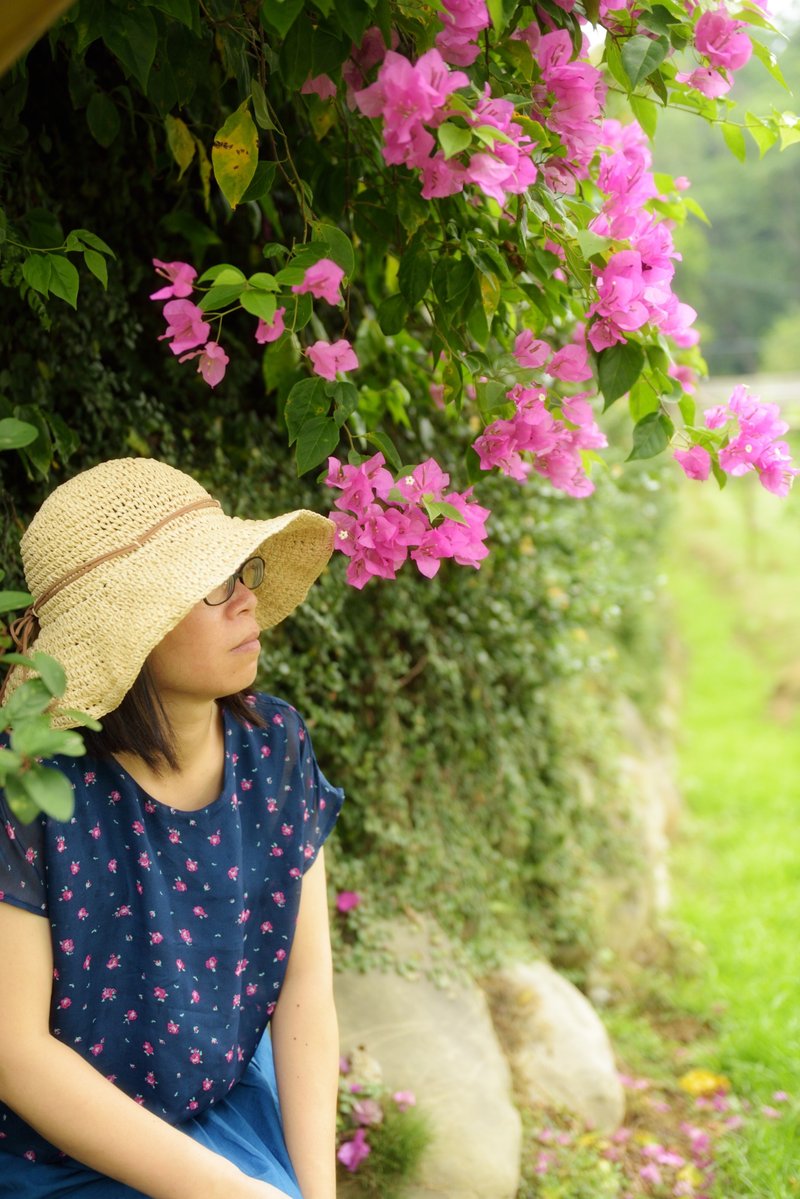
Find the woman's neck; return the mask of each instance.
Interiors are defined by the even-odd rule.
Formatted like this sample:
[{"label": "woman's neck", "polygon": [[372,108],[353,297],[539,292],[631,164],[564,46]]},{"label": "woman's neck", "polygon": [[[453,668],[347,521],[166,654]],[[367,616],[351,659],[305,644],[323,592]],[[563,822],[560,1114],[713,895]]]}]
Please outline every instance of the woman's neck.
[{"label": "woman's neck", "polygon": [[215,702],[198,704],[162,696],[163,707],[171,727],[178,766],[177,770],[167,766],[155,771],[136,754],[121,752],[114,755],[136,782],[156,800],[169,806],[189,810],[195,810],[206,806],[217,798],[221,791],[224,775],[224,727],[222,710]]}]

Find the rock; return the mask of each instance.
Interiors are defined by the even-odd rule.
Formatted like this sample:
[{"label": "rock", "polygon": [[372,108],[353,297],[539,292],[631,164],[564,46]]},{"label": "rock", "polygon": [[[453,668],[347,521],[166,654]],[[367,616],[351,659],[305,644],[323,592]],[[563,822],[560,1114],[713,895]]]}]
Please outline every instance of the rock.
[{"label": "rock", "polygon": [[465,979],[442,986],[434,983],[423,973],[433,954],[440,959],[442,937],[410,923],[393,925],[390,934],[397,961],[420,965],[412,978],[378,971],[337,973],[335,983],[342,1053],[361,1046],[380,1063],[385,1082],[392,1089],[414,1091],[418,1108],[428,1114],[434,1138],[425,1155],[419,1178],[406,1194],[411,1199],[513,1199],[520,1183],[521,1121],[513,1102],[510,1070],[498,1041],[484,995],[474,982]]},{"label": "rock", "polygon": [[566,1109],[590,1127],[607,1134],[620,1125],[624,1117],[624,1095],[607,1033],[600,1019],[585,996],[544,961],[529,964],[517,963],[494,974],[487,982],[496,1026],[512,1067],[518,1094],[532,1106],[546,1105]]}]

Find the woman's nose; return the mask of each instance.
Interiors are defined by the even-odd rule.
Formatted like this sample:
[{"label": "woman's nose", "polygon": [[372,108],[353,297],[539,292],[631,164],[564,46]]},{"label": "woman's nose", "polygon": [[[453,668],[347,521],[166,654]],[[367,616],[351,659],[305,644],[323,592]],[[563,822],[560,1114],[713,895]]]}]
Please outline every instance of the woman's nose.
[{"label": "woman's nose", "polygon": [[253,611],[257,604],[257,597],[255,592],[246,586],[241,580],[237,578],[235,588],[227,606],[230,611],[234,613],[238,613],[242,611]]}]

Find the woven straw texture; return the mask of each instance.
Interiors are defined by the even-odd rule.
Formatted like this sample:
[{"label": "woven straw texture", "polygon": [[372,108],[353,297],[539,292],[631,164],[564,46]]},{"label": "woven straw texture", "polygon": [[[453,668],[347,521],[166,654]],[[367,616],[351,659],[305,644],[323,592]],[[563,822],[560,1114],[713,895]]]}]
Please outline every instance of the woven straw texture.
[{"label": "woven straw texture", "polygon": [[[64,728],[80,724],[62,709],[77,709],[98,719],[116,708],[135,680],[148,654],[213,587],[227,579],[248,557],[258,553],[266,563],[264,582],[258,590],[255,616],[262,629],[276,625],[302,602],[329,559],[333,545],[333,523],[320,514],[301,509],[263,521],[227,517],[219,506],[206,506],[177,516],[140,544],[91,568],[36,608],[41,629],[29,652],[41,651],[56,657],[67,673],[67,690],[53,713],[53,725]],[[34,602],[67,575],[101,555],[130,545],[179,508],[211,497],[193,478],[155,459],[109,460],[60,485],[43,504],[20,541],[25,575]],[[17,666],[9,676],[5,701],[30,673]]]}]

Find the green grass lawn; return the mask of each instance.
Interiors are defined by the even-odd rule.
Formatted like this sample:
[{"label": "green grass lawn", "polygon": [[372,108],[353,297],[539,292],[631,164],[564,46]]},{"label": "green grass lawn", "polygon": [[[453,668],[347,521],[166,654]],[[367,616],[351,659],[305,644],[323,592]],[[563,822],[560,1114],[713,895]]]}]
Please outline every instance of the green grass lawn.
[{"label": "green grass lawn", "polygon": [[706,947],[705,965],[698,978],[681,985],[681,1001],[699,1013],[719,1013],[718,1061],[708,1063],[730,1078],[735,1092],[753,1102],[756,1113],[775,1091],[788,1091],[795,1102],[781,1106],[782,1119],[751,1118],[740,1137],[728,1139],[719,1188],[721,1199],[769,1199],[800,1195],[800,736],[800,502],[796,494],[786,502],[769,496],[748,480],[734,480],[725,493],[686,484],[667,567],[683,689],[680,717],[679,764],[687,811],[673,857],[676,916],[688,933]]}]

